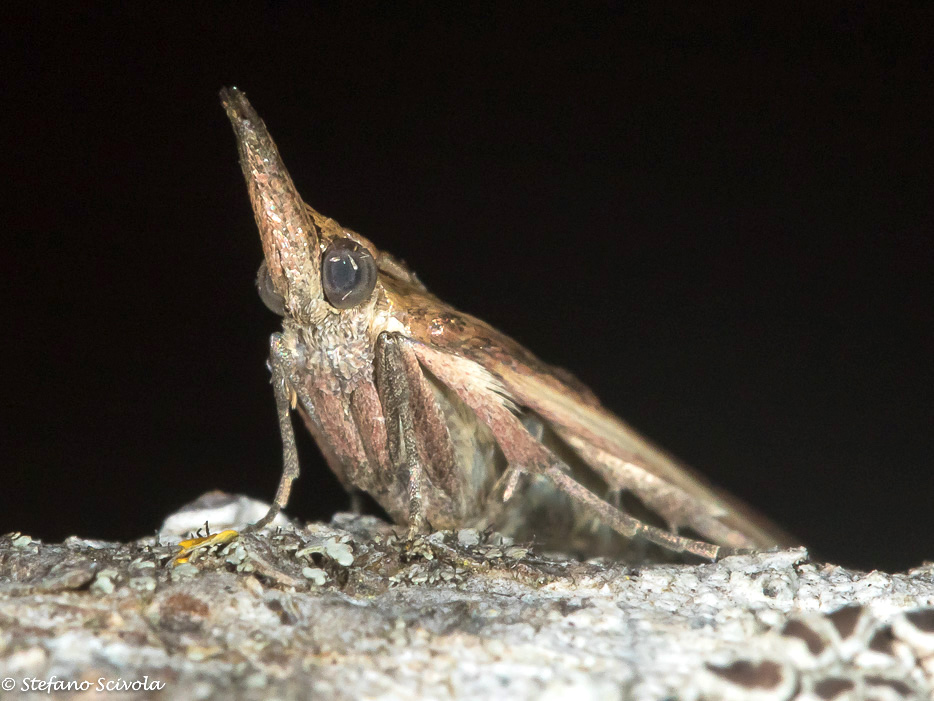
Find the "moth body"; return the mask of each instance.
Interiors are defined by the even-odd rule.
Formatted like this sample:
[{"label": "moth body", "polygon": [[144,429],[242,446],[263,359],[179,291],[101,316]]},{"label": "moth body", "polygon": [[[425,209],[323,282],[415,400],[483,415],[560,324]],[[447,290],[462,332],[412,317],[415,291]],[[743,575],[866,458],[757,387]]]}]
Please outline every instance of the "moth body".
[{"label": "moth body", "polygon": [[279,414],[285,465],[273,508],[256,526],[266,525],[285,504],[299,467],[289,412],[296,409],[334,472],[345,488],[369,493],[395,522],[415,532],[436,529],[493,528],[519,539],[581,554],[644,557],[647,543],[667,551],[715,557],[725,549],[766,548],[790,541],[782,533],[644,439],[602,406],[596,396],[568,373],[545,364],[513,340],[483,322],[433,297],[406,266],[365,238],[308,207],[297,192],[265,126],[241,92],[232,87],[220,94],[237,136],[241,163],[265,253],[256,284],[266,305],[282,317],[282,331],[271,338],[269,361]]}]

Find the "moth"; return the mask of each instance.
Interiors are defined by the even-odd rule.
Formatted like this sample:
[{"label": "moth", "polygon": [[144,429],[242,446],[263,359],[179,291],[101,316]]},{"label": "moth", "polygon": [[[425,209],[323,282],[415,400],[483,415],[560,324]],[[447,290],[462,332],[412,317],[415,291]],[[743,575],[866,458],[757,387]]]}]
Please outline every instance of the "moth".
[{"label": "moth", "polygon": [[290,412],[296,411],[318,444],[331,470],[348,491],[360,490],[372,496],[396,524],[407,525],[410,535],[440,529],[493,528],[512,537],[579,554],[644,558],[649,549],[714,559],[728,550],[768,548],[793,542],[778,529],[667,455],[602,406],[596,396],[569,373],[545,364],[516,342],[479,319],[459,311],[435,297],[403,263],[358,234],[306,205],[298,192],[265,126],[241,90],[222,89],[221,101],[232,124],[264,254],[257,280],[260,297],[282,320],[282,331],[271,336],[269,360],[285,462],[273,506],[252,528],[264,528],[287,503],[299,466]]}]

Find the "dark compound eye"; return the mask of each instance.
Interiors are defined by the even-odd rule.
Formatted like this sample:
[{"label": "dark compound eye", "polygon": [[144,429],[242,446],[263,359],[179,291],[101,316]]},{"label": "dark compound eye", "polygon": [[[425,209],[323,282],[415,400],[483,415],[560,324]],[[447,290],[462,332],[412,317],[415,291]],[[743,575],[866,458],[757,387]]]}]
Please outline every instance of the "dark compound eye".
[{"label": "dark compound eye", "polygon": [[322,286],[327,301],[336,309],[348,309],[367,300],[375,287],[377,276],[377,269],[375,261],[367,249],[348,238],[341,238],[332,242],[325,251],[322,261]]},{"label": "dark compound eye", "polygon": [[262,301],[271,311],[280,316],[285,316],[286,312],[284,298],[275,291],[265,261],[260,266],[257,276],[256,284]]}]

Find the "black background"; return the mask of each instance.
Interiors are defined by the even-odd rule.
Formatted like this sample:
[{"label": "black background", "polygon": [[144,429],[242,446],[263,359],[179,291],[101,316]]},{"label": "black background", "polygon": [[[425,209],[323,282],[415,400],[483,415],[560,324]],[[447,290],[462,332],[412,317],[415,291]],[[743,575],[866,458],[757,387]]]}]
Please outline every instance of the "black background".
[{"label": "black background", "polygon": [[[707,3],[586,3],[565,10],[515,2],[453,11],[454,4],[333,4],[200,5],[200,11],[135,16],[128,10],[13,13],[5,4],[2,29],[14,50],[3,60],[3,424],[0,532],[18,530],[50,540],[74,534],[126,540],[153,531],[167,513],[212,488],[272,498],[282,459],[264,353],[278,320],[261,305],[252,283],[262,253],[239,169],[234,138],[216,97],[222,85],[241,86],[270,127],[300,189],[309,203],[409,262],[434,293],[511,334],[545,360],[572,370],[614,410],[668,449],[795,532],[824,558],[865,568],[906,568],[934,556],[932,333],[932,126],[931,4],[804,4],[798,9],[713,10]],[[305,519],[324,518],[348,504],[309,439],[302,439],[303,469],[289,511]]]}]

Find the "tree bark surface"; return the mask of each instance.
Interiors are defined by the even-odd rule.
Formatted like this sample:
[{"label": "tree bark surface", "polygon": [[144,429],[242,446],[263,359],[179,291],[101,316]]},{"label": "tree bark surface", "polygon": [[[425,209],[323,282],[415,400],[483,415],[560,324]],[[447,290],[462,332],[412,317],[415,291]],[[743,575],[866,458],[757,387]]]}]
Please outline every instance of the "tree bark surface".
[{"label": "tree bark surface", "polygon": [[178,565],[179,538],[208,520],[212,532],[247,521],[266,507],[246,499],[212,493],[169,519],[159,536],[119,544],[72,537],[60,544],[44,544],[20,533],[0,536],[0,678],[2,698],[328,699],[508,699],[930,698],[934,668],[934,568],[930,564],[905,573],[859,572],[810,560],[805,549],[731,556],[713,564],[634,566],[604,561],[579,562],[473,530],[437,533],[411,541],[377,518],[340,514],[329,524],[294,525],[282,518],[277,529],[195,549]]}]

